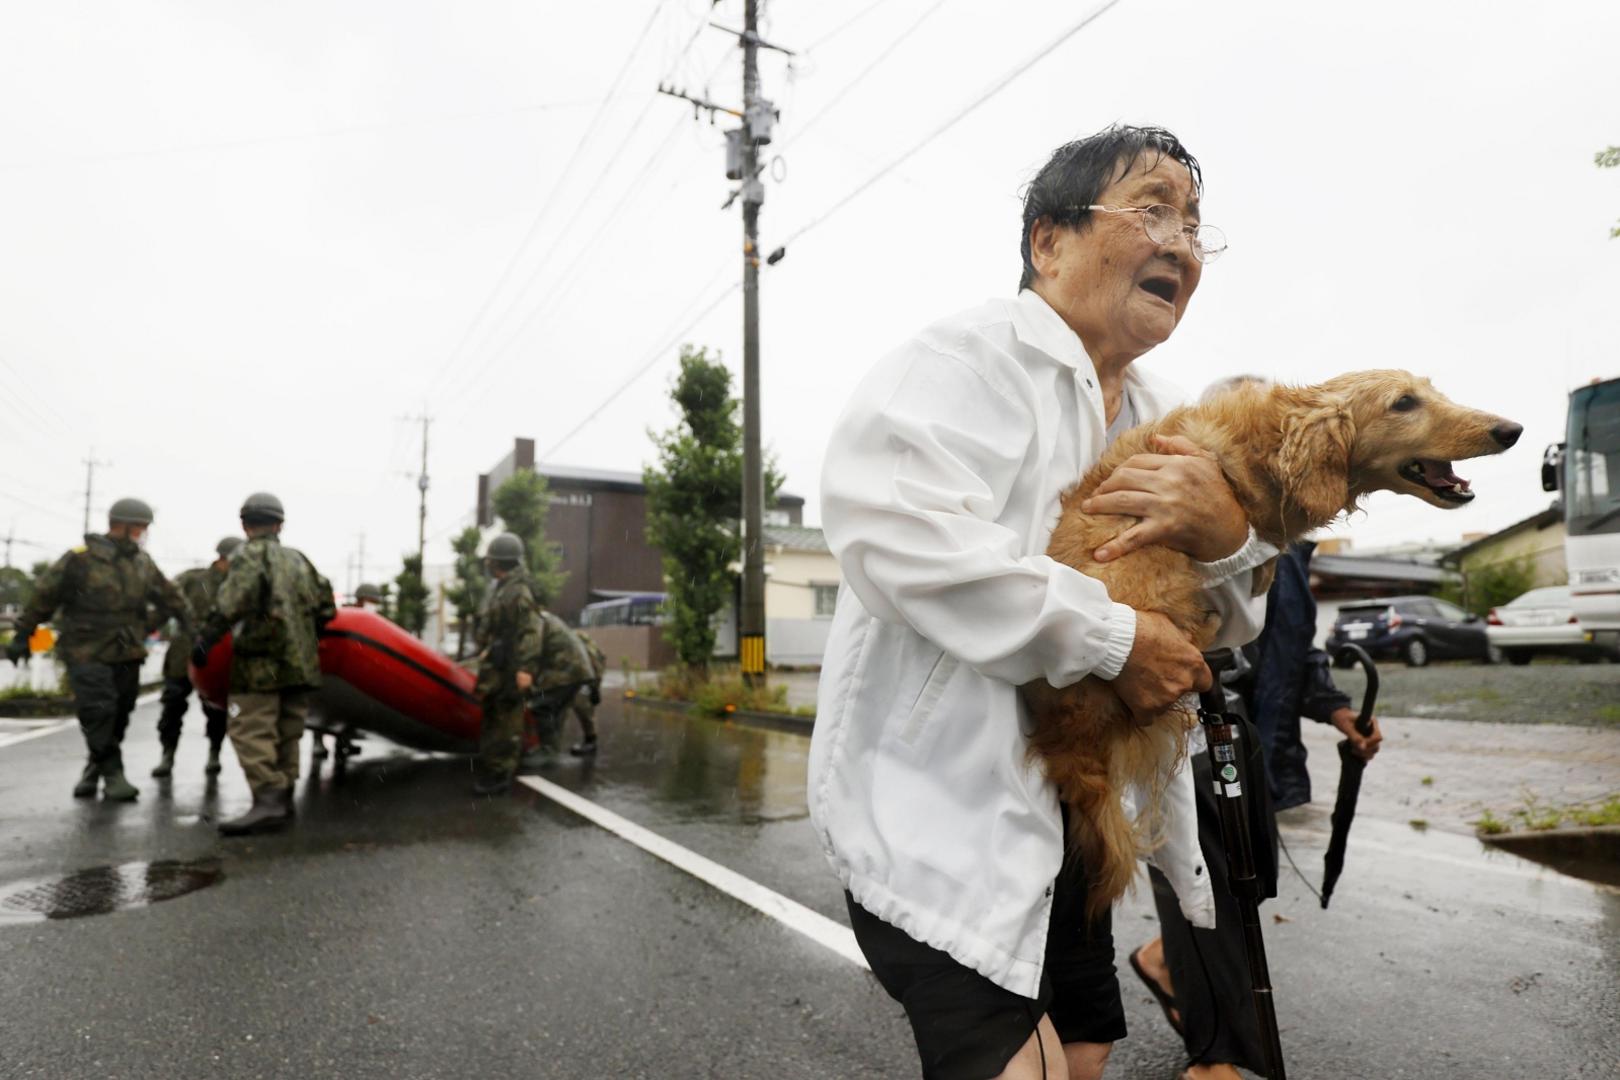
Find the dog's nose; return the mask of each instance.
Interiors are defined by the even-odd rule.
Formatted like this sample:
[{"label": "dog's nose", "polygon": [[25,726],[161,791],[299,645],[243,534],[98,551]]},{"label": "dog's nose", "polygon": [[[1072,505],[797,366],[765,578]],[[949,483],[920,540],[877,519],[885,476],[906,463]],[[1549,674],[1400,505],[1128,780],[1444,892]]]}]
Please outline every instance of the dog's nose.
[{"label": "dog's nose", "polygon": [[1522,425],[1504,420],[1491,430],[1492,437],[1504,448],[1510,448],[1515,444],[1523,431]]}]

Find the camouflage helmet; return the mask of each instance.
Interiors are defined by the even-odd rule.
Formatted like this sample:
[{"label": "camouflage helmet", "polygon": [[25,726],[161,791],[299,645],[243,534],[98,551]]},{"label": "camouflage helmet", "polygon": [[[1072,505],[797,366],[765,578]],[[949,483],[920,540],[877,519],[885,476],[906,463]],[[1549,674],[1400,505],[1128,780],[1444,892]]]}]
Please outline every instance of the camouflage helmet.
[{"label": "camouflage helmet", "polygon": [[524,545],[521,538],[511,533],[504,533],[492,539],[486,552],[486,561],[496,566],[511,568],[521,564],[524,558]]},{"label": "camouflage helmet", "polygon": [[228,536],[221,539],[216,546],[216,555],[220,558],[228,559],[244,544],[244,538],[237,536]]},{"label": "camouflage helmet", "polygon": [[116,524],[150,525],[154,519],[153,511],[147,502],[134,498],[121,498],[113,503],[109,511],[109,523]]},{"label": "camouflage helmet", "polygon": [[241,519],[247,524],[278,524],[284,521],[285,515],[282,503],[275,495],[265,492],[256,492],[247,497],[240,510]]},{"label": "camouflage helmet", "polygon": [[369,583],[362,583],[356,589],[354,597],[357,602],[371,601],[380,604],[384,601],[381,589],[376,585]]}]

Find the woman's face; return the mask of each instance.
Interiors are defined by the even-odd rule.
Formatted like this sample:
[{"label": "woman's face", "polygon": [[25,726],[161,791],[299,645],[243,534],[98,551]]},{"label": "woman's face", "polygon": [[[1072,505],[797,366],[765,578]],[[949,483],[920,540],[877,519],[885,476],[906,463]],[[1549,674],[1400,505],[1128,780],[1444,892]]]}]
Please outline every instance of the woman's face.
[{"label": "woman's face", "polygon": [[[1146,235],[1141,214],[1093,211],[1081,230],[1040,221],[1032,228],[1031,255],[1038,277],[1034,287],[1080,336],[1093,359],[1130,360],[1166,340],[1175,328],[1199,282],[1202,265],[1192,255],[1189,238],[1184,234],[1172,244],[1159,244]],[[1099,205],[1140,208],[1163,202],[1181,212],[1185,225],[1196,227],[1200,221],[1196,190],[1189,169],[1171,158],[1150,153],[1134,161],[1096,200]]]}]

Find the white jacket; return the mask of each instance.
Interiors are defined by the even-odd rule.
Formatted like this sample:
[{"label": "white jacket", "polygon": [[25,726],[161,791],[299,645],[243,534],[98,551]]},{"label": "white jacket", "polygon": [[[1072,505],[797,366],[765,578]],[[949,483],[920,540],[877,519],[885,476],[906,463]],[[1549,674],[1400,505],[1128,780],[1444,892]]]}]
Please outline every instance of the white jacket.
[{"label": "white jacket", "polygon": [[[1104,406],[1095,371],[1077,336],[1039,296],[1029,290],[934,324],[876,364],[837,423],[823,467],[821,501],[825,532],[844,574],[823,667],[809,769],[809,808],[828,859],[857,902],[876,915],[1019,995],[1037,996],[1054,885],[1065,848],[1055,790],[1026,758],[1026,718],[1016,686],[1041,677],[1062,688],[1094,672],[1110,679],[1120,671],[1134,641],[1135,612],[1109,600],[1104,585],[1043,554],[1059,513],[1059,496],[1099,459],[1105,447]],[[1156,857],[1195,924],[1213,926],[1214,907],[1198,844],[1190,770],[1183,767],[1167,796],[1168,841]],[[1253,537],[1240,552],[1205,569],[1223,620],[1222,645],[1246,642],[1260,631],[1249,610],[1250,570],[1276,552]],[[1186,398],[1131,366],[1124,382],[1140,421],[1158,418]]]}]

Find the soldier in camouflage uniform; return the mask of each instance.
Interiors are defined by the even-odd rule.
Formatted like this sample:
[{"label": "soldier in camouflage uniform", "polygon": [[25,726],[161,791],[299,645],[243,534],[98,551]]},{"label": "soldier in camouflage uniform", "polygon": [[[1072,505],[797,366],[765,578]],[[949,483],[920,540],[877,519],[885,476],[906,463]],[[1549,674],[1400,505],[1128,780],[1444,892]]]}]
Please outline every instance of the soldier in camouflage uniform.
[{"label": "soldier in camouflage uniform", "polygon": [[601,685],[606,666],[606,656],[602,649],[582,630],[573,631],[588,655],[595,677],[575,694],[571,704],[572,711],[579,723],[582,733],[582,740],[570,748],[570,754],[577,756],[590,756],[597,752],[597,730],[594,718],[595,707],[601,702]]},{"label": "soldier in camouflage uniform", "polygon": [[478,624],[479,663],[477,688],[481,701],[483,717],[479,743],[474,790],[479,795],[494,795],[508,790],[522,751],[524,700],[540,672],[541,648],[540,610],[525,566],[522,540],[515,535],[503,534],[490,542],[485,561],[496,582],[485,602]]},{"label": "soldier in camouflage uniform", "polygon": [[142,548],[142,540],[153,519],[151,508],[141,500],[126,498],[112,504],[107,535],[86,534],[85,543],[64,555],[42,576],[27,607],[18,620],[7,655],[15,663],[27,656],[28,639],[37,626],[61,610],[58,655],[65,664],[88,754],[87,764],[73,791],[74,797],[93,798],[100,780],[107,800],[130,801],[140,793],[124,776],[121,745],[138,693],[140,666],[146,655],[144,642],[150,609],[189,623],[191,616],[185,601]]},{"label": "soldier in camouflage uniform", "polygon": [[[210,566],[187,570],[176,577],[175,584],[188,603],[193,618],[172,640],[164,661],[164,684],[158,728],[163,753],[160,762],[150,773],[155,778],[168,778],[171,774],[192,687],[187,666],[190,640],[214,606],[214,599],[224,578],[230,555],[244,543],[240,537],[225,537],[216,547],[217,558]],[[210,750],[204,774],[212,777],[220,772],[220,750],[227,731],[226,713],[199,699],[206,719],[206,731]]]},{"label": "soldier in camouflage uniform", "polygon": [[253,805],[243,816],[219,824],[222,834],[237,835],[280,829],[291,822],[294,785],[299,774],[299,747],[307,717],[309,695],[320,683],[318,640],[320,628],[336,614],[331,586],[302,553],[279,542],[285,510],[277,497],[258,492],[246,500],[240,513],[247,541],[230,559],[228,571],[193,651],[193,663],[205,667],[209,650],[234,624],[228,733],[253,795]]},{"label": "soldier in camouflage uniform", "polygon": [[540,671],[531,705],[535,715],[540,746],[524,758],[523,765],[529,767],[546,764],[556,759],[560,751],[563,715],[580,691],[597,678],[590,654],[578,636],[559,617],[548,611],[541,611],[543,639]]}]

